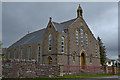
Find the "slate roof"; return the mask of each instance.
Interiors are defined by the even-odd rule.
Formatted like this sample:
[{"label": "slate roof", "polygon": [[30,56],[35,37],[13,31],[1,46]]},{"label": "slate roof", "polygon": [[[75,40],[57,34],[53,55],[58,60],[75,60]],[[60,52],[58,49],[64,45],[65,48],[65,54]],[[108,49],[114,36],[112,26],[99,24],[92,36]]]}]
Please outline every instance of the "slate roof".
[{"label": "slate roof", "polygon": [[64,29],[67,29],[69,25],[73,23],[77,18],[73,19],[60,23],[54,22],[53,23],[58,32],[62,33],[63,30],[64,32]]},{"label": "slate roof", "polygon": [[40,30],[27,34],[19,40],[9,47],[10,48],[11,48],[22,45],[27,44],[34,42],[38,42],[38,41],[42,42],[44,31],[45,33],[45,28]]},{"label": "slate roof", "polygon": [[[41,43],[43,40],[43,35],[45,31],[46,28],[40,30],[27,34],[19,40],[10,46],[9,48],[13,48],[14,47],[23,45],[31,43],[40,41]],[[67,29],[69,25],[73,23],[77,18],[73,19],[60,23],[54,22],[53,23],[54,27],[56,28],[58,32],[63,33],[62,31],[64,31],[64,29]]]}]

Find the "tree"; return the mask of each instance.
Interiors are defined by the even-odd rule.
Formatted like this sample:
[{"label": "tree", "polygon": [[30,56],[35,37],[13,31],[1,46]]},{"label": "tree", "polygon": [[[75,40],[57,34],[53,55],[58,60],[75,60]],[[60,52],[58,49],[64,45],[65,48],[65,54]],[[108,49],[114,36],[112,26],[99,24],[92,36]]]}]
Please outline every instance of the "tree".
[{"label": "tree", "polygon": [[2,42],[0,40],[0,54],[2,51],[1,45],[2,47]]},{"label": "tree", "polygon": [[98,41],[100,53],[100,62],[102,66],[105,65],[106,57],[106,49],[101,40],[99,36],[97,39]]}]

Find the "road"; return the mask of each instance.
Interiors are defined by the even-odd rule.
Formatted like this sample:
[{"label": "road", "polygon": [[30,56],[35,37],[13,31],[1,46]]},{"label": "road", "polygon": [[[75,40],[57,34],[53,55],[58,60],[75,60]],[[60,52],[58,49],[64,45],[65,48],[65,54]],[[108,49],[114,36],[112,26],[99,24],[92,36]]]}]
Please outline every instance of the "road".
[{"label": "road", "polygon": [[57,79],[60,80],[120,80],[120,75],[119,77],[117,76],[111,76],[109,77],[104,77],[92,78],[87,78],[75,79]]}]

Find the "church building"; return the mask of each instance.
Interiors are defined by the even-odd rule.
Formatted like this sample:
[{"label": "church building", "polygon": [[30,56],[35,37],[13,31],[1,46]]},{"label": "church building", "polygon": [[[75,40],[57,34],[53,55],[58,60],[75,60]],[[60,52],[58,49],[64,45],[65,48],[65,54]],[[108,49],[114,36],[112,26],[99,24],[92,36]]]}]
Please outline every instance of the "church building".
[{"label": "church building", "polygon": [[100,66],[100,59],[99,46],[97,41],[93,34],[86,23],[83,18],[83,11],[80,5],[79,6],[77,10],[77,17],[64,22],[58,23],[59,22],[54,22],[50,16],[50,18],[47,27],[43,29],[33,32],[27,34],[17,41],[7,48],[7,50],[6,59],[24,61],[36,61],[40,63],[41,64],[54,65],[71,65],[90,66]]}]

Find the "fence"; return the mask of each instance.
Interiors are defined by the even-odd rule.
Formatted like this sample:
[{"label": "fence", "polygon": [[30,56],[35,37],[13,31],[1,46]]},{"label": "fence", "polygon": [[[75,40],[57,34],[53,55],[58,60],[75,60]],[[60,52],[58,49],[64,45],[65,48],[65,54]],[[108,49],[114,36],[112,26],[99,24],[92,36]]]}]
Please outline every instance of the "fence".
[{"label": "fence", "polygon": [[79,75],[86,74],[92,74],[90,73],[95,74],[100,74],[105,73],[106,70],[105,67],[101,66],[86,66],[72,65],[64,65],[63,68],[63,73],[64,75],[68,75],[73,74],[71,75],[76,74],[81,74]]},{"label": "fence", "polygon": [[71,65],[50,65],[40,64],[39,62],[31,61],[13,61],[9,60],[7,61],[3,61],[2,67],[3,65],[2,73],[4,78],[29,78],[44,77],[52,77],[56,76],[71,75],[82,75],[86,74],[84,75],[89,74],[102,74],[104,73],[115,74],[119,72],[120,72],[120,67],[111,66],[113,67],[104,66],[106,67],[102,66],[87,66]]}]

